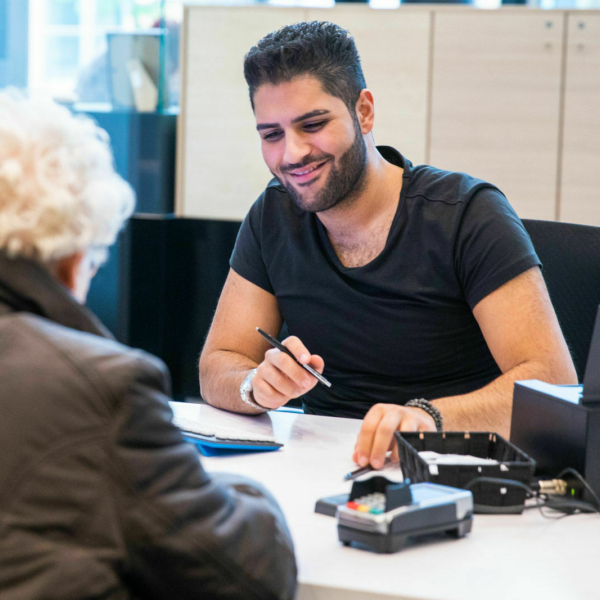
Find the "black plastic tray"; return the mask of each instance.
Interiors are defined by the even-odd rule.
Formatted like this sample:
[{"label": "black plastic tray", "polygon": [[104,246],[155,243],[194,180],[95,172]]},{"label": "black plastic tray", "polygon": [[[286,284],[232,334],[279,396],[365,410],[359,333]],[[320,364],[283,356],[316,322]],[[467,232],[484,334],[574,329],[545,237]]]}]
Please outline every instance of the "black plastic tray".
[{"label": "black plastic tray", "polygon": [[[473,494],[475,513],[498,513],[517,514],[523,511],[527,491],[520,487],[502,482],[483,482],[468,486],[476,477],[484,477],[507,480],[514,480],[529,485],[532,481],[535,468],[535,461],[515,446],[498,434],[489,432],[395,432],[403,475],[414,483],[423,482],[430,482],[453,487],[470,489]],[[492,465],[436,465],[433,469],[418,453],[422,451],[433,451],[443,454],[469,455],[497,460],[500,464]]]}]

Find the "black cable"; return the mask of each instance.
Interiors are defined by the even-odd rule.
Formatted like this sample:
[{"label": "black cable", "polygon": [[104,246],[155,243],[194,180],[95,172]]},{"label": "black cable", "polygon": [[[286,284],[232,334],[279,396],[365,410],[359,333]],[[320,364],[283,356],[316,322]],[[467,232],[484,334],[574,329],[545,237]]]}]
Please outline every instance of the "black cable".
[{"label": "black cable", "polygon": [[564,512],[568,514],[574,514],[578,511],[584,513],[599,513],[598,509],[589,503],[577,500],[564,500],[552,498],[548,498],[544,503],[544,507],[545,507]]},{"label": "black cable", "polygon": [[[566,469],[558,476],[559,480],[564,474],[568,473],[577,478],[599,504],[595,506],[589,503],[577,500],[550,498],[545,494],[536,491],[526,484],[516,480],[504,479],[489,477],[476,477],[467,483],[463,488],[468,489],[480,483],[490,483],[496,485],[511,486],[525,490],[526,494],[526,499],[535,499],[535,504],[523,507],[526,509],[538,508],[542,517],[550,519],[559,519],[579,512],[584,513],[600,513],[600,500],[580,474],[573,469]],[[544,508],[548,508],[552,510],[565,513],[559,516],[550,516],[544,512]],[[504,512],[498,506],[498,511],[494,511],[493,508],[486,505],[486,511],[489,514],[499,514]]]},{"label": "black cable", "polygon": [[[558,520],[573,515],[574,511],[566,509],[564,506],[565,510],[557,510],[553,513],[547,513],[544,509],[548,507],[547,504],[550,500],[547,495],[543,494],[534,494],[535,504],[529,505],[524,505],[524,510],[534,509],[537,508],[542,516],[547,519],[554,520]],[[557,511],[560,514],[556,514]]]},{"label": "black cable", "polygon": [[[543,504],[540,500],[540,496],[526,484],[517,480],[513,480],[481,476],[473,479],[464,486],[465,489],[470,489],[471,487],[480,483],[490,483],[521,488],[525,490],[526,494],[526,499],[535,498],[536,504],[529,507],[525,506],[525,508],[539,508],[541,515],[547,518],[553,518],[543,514]],[[508,514],[499,507],[494,507],[489,505],[485,505],[485,514]]]},{"label": "black cable", "polygon": [[566,468],[556,477],[559,479],[564,479],[564,475],[568,474],[574,476],[583,486],[587,490],[589,494],[594,500],[596,504],[596,510],[600,512],[600,499],[598,496],[587,482],[581,475],[581,474],[572,468]]}]

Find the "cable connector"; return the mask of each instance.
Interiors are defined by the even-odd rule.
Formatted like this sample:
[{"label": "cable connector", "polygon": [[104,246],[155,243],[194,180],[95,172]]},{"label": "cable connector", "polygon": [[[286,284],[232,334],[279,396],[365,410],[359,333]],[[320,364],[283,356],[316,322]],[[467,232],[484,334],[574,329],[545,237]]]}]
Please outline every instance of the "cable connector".
[{"label": "cable connector", "polygon": [[567,468],[558,474],[557,479],[534,482],[531,487],[540,494],[549,496],[553,495],[570,497],[569,501],[572,500],[586,505],[596,512],[600,512],[600,498],[581,475],[575,470],[571,468]]},{"label": "cable connector", "polygon": [[567,495],[569,486],[566,480],[560,479],[554,479],[550,480],[542,480],[532,484],[533,489],[539,488],[539,492],[544,494],[553,495]]}]

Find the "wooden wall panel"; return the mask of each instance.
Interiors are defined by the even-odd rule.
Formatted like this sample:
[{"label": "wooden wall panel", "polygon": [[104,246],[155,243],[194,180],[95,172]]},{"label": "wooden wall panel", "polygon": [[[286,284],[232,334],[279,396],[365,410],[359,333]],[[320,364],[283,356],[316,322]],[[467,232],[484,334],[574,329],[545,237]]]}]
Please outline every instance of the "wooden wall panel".
[{"label": "wooden wall panel", "polygon": [[479,12],[478,11],[436,11],[434,22],[433,77],[430,163],[441,168],[464,171],[498,185],[521,217],[553,220],[556,212],[561,66],[565,13],[556,12],[507,10]]},{"label": "wooden wall panel", "polygon": [[571,222],[600,226],[600,14],[571,12],[568,17],[568,32],[562,167],[562,178],[560,213],[560,221]]},{"label": "wooden wall panel", "polygon": [[332,21],[349,30],[357,44],[367,85],[374,95],[376,113],[374,135],[376,144],[390,145],[402,152],[415,164],[425,163],[426,151],[426,132],[428,113],[428,86],[430,55],[431,11],[426,9],[374,10],[364,6],[336,6],[333,10],[313,9],[308,11],[308,19]]},{"label": "wooden wall panel", "polygon": [[186,8],[182,78],[182,105],[178,138],[177,213],[183,216],[240,221],[271,176],[262,159],[242,71],[243,55],[263,35],[283,25],[306,19],[332,20],[349,29],[356,39],[368,86],[374,92],[376,112],[375,143],[395,146],[416,164],[426,162],[442,168],[464,171],[500,186],[522,218],[551,219],[600,225],[600,103],[600,14],[596,11],[544,11],[508,8],[495,11],[479,11],[462,7],[404,7],[391,11],[349,5],[326,9],[191,6]]},{"label": "wooden wall panel", "polygon": [[243,56],[264,35],[286,24],[304,20],[306,16],[304,9],[248,6],[250,7],[186,7],[184,39],[185,55],[182,70],[182,105],[178,135],[178,177],[176,211],[178,215],[210,219],[241,220],[272,177],[262,159],[259,140],[243,74]]}]

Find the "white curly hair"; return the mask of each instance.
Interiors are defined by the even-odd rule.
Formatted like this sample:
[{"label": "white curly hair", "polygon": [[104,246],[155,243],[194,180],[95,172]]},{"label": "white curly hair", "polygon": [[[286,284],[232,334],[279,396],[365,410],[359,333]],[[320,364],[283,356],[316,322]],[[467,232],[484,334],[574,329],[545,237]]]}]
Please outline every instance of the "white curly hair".
[{"label": "white curly hair", "polygon": [[119,231],[133,210],[135,201],[132,189],[115,171],[107,133],[96,125],[91,119],[81,115],[75,116],[67,109],[46,98],[29,97],[13,89],[0,91],[0,249],[12,257],[21,256],[47,263],[78,253],[94,252],[96,263],[105,260],[107,248],[113,244]]}]

